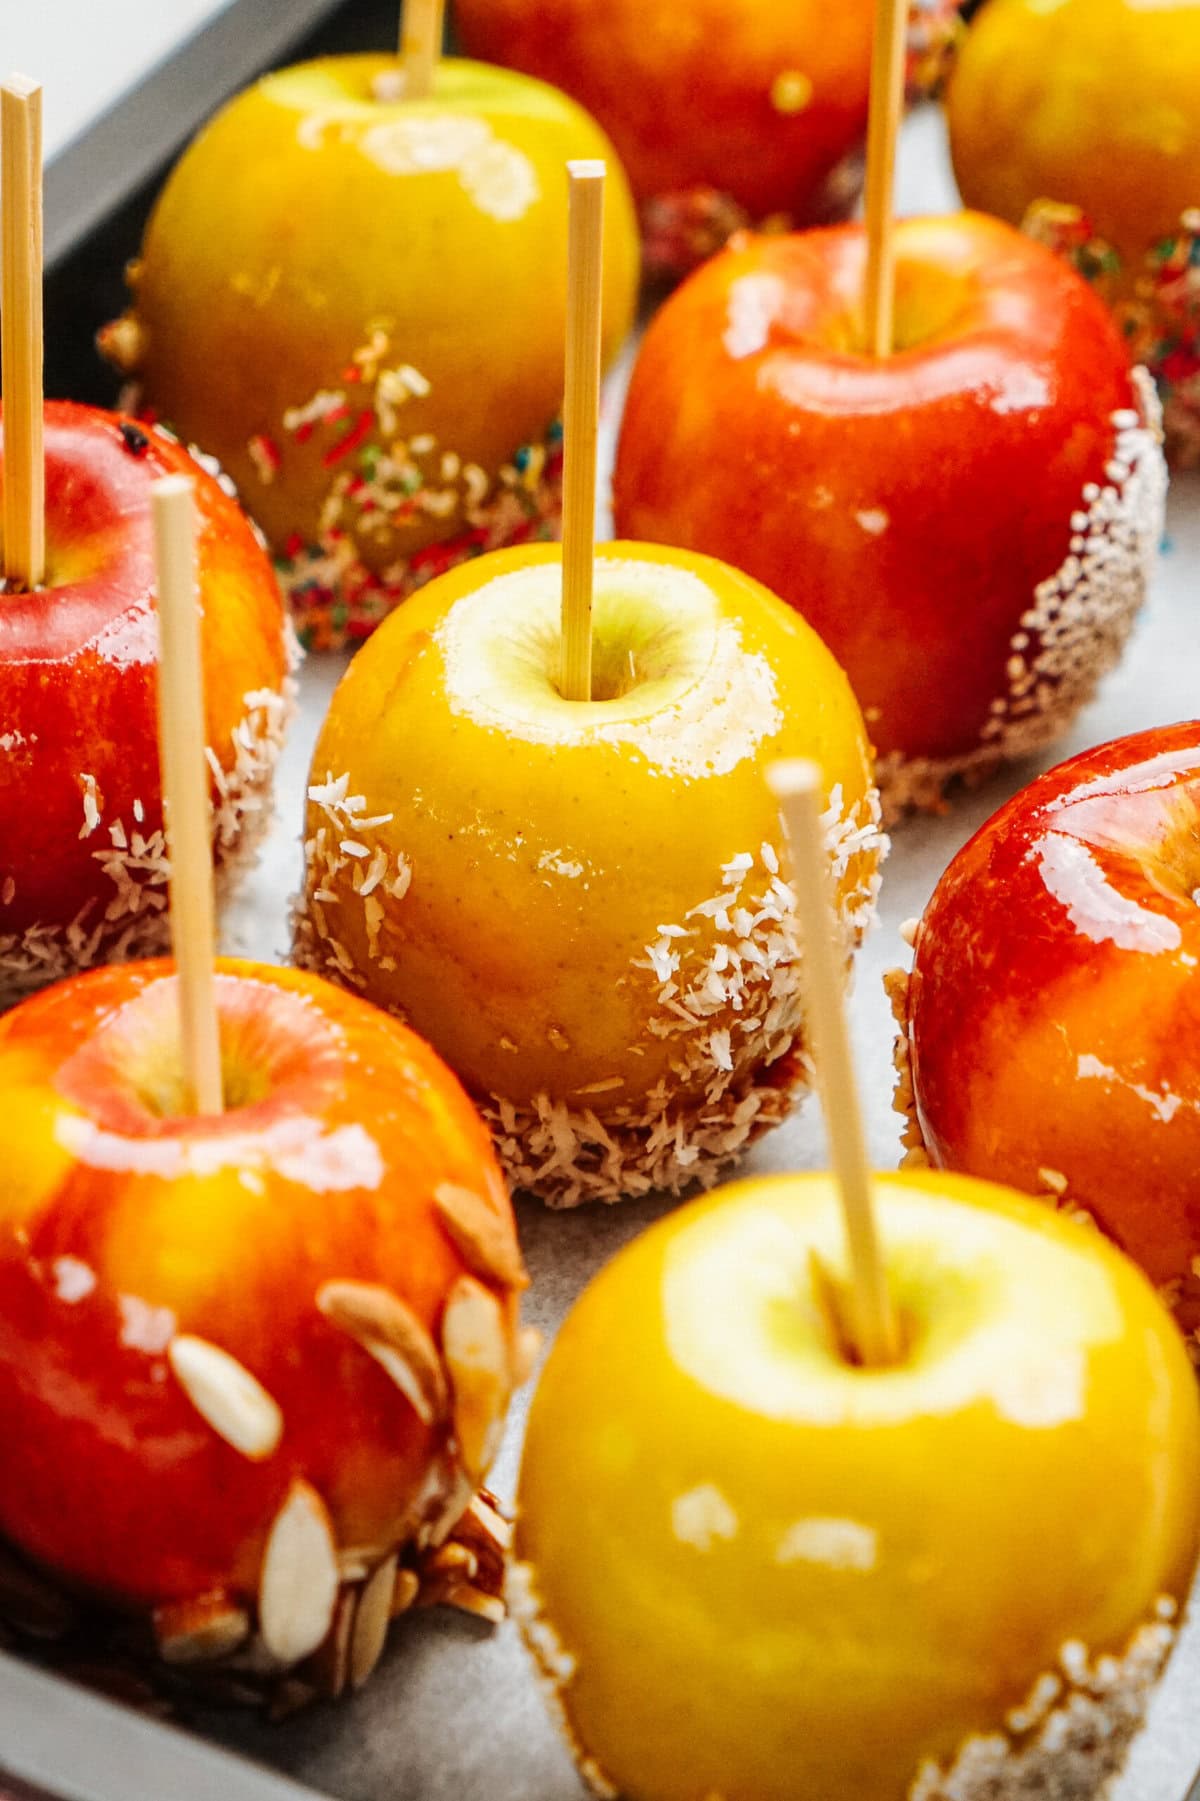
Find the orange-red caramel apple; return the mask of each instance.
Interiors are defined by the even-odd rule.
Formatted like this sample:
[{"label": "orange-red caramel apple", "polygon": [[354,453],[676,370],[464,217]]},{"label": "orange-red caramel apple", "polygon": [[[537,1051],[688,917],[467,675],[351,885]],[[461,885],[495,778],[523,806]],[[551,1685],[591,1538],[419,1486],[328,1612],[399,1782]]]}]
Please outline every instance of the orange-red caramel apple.
[{"label": "orange-red caramel apple", "polygon": [[634,371],[617,457],[613,499],[619,533],[724,557],[770,587],[803,613],[847,671],[875,743],[885,807],[935,806],[954,777],[980,778],[1001,763],[1054,742],[1118,656],[1142,598],[1161,532],[1165,479],[1152,389],[1130,371],[1125,349],[1103,305],[1072,270],[1007,226],[972,213],[898,224],[895,354],[881,361],[864,350],[865,231],[857,224],[778,239],[743,239],[692,277],[653,320]]},{"label": "orange-red caramel apple", "polygon": [[37,592],[0,592],[0,1005],[71,971],[167,948],[167,868],[157,744],[158,638],[150,499],[153,481],[168,473],[184,473],[195,482],[207,739],[212,778],[214,853],[219,883],[227,886],[254,849],[269,820],[272,776],[290,709],[289,652],[283,608],[268,556],[244,515],[219,480],[167,435],[118,415],[54,400],[45,406],[47,577]]},{"label": "orange-red caramel apple", "polygon": [[1039,778],[997,812],[955,858],[939,883],[917,930],[911,981],[896,984],[904,1041],[901,1103],[911,1115],[910,1140],[938,1166],[1003,1181],[1088,1213],[1164,1290],[1190,1334],[1200,1325],[1200,1199],[1195,1176],[1200,1163],[1200,932],[1200,722],[1150,730],[1085,752]]},{"label": "orange-red caramel apple", "polygon": [[203,1660],[215,1643],[256,1670],[288,1668],[320,1651],[351,1611],[412,1594],[414,1560],[457,1526],[494,1452],[515,1370],[518,1290],[525,1284],[507,1195],[485,1131],[464,1093],[433,1052],[397,1022],[309,974],[223,961],[216,976],[226,1111],[212,1118],[187,1115],[178,1048],[177,983],[167,962],[93,972],[30,999],[0,1022],[0,1086],[22,1128],[10,1136],[0,1191],[0,1430],[6,1447],[0,1533],[66,1587],[151,1619],[169,1661]]}]

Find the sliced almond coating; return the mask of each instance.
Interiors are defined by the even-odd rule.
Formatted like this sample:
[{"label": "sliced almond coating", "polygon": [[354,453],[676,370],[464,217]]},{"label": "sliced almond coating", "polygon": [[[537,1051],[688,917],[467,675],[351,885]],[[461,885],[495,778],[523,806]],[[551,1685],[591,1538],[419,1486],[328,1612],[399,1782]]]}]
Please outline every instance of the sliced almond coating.
[{"label": "sliced almond coating", "polygon": [[270,1530],[263,1559],[259,1593],[259,1625],[265,1648],[285,1665],[292,1665],[315,1651],[329,1632],[337,1599],[339,1583],[337,1553],[328,1513],[320,1496],[308,1483],[297,1479]]},{"label": "sliced almond coating", "polygon": [[391,1617],[398,1559],[393,1554],[376,1569],[362,1590],[355,1616],[350,1648],[350,1683],[355,1690],[365,1683],[375,1668],[383,1651]]},{"label": "sliced almond coating", "polygon": [[153,1625],[159,1653],[165,1662],[178,1665],[211,1662],[232,1654],[247,1641],[250,1631],[250,1619],[245,1610],[237,1606],[223,1590],[177,1602],[165,1604],[154,1610]]},{"label": "sliced almond coating", "polygon": [[328,1320],[361,1345],[382,1367],[411,1404],[423,1423],[431,1424],[444,1415],[447,1407],[446,1383],[438,1353],[431,1336],[412,1310],[392,1291],[381,1285],[351,1280],[335,1280],[324,1283],[317,1292],[315,1303]]},{"label": "sliced almond coating", "polygon": [[434,1191],[434,1203],[440,1222],[473,1274],[511,1289],[523,1289],[528,1286],[528,1277],[512,1225],[475,1191],[456,1184],[442,1183]]},{"label": "sliced almond coating", "polygon": [[543,1335],[536,1327],[522,1327],[517,1335],[514,1357],[514,1386],[521,1386],[531,1378],[542,1345]]},{"label": "sliced almond coating", "polygon": [[325,1699],[338,1700],[344,1692],[350,1671],[350,1649],[360,1590],[345,1584],[340,1590],[330,1631],[321,1645],[305,1667],[305,1675],[310,1677]]},{"label": "sliced almond coating", "polygon": [[282,1436],[284,1420],[278,1404],[252,1374],[233,1356],[203,1338],[178,1333],[168,1345],[167,1358],[175,1377],[197,1411],[226,1443],[252,1461],[263,1461],[274,1453]]},{"label": "sliced almond coating", "polygon": [[454,1426],[463,1465],[472,1482],[481,1480],[503,1416],[509,1389],[508,1341],[502,1307],[494,1295],[471,1277],[461,1277],[452,1289],[443,1315],[442,1332],[443,1353],[451,1382]]},{"label": "sliced almond coating", "polygon": [[420,1588],[420,1579],[414,1570],[401,1567],[396,1573],[390,1609],[391,1617],[395,1618],[409,1609],[416,1599]]}]

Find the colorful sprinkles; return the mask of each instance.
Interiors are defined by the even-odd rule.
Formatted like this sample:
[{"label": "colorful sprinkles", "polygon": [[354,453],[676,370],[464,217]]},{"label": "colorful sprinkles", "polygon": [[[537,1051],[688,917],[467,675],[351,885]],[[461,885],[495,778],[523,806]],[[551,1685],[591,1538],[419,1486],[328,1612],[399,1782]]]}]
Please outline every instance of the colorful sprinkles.
[{"label": "colorful sprinkles", "polygon": [[1168,460],[1178,468],[1200,467],[1200,206],[1184,211],[1176,231],[1154,243],[1146,252],[1138,269],[1132,270],[1132,293],[1119,294],[1126,268],[1118,251],[1098,235],[1091,220],[1080,207],[1041,199],[1030,208],[1022,225],[1027,234],[1059,253],[1111,303],[1135,362],[1146,365],[1159,387]]}]

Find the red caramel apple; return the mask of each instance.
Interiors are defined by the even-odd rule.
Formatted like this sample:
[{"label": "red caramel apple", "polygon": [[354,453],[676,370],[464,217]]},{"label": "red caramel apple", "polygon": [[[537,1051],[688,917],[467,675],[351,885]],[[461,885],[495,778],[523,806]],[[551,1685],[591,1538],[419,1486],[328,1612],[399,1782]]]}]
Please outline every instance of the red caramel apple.
[{"label": "red caramel apple", "polygon": [[708,1183],[752,1138],[787,1114],[806,1077],[792,891],[781,875],[783,823],[762,771],[769,759],[803,755],[821,766],[843,949],[848,961],[871,918],[883,845],[863,723],[847,682],[818,637],[772,595],[723,564],[656,546],[608,544],[595,555],[592,700],[567,701],[560,690],[562,554],[554,545],[506,550],[450,573],[412,599],[362,648],[336,691],[314,752],[306,829],[306,880],[294,944],[297,959],[403,1016],[442,1053],[486,1111],[511,1180],[559,1205]]},{"label": "red caramel apple", "polygon": [[1083,281],[1050,253],[999,222],[968,214],[898,224],[895,353],[882,362],[863,351],[864,230],[854,225],[778,239],[742,239],[690,279],[653,320],[634,372],[617,457],[614,498],[618,531],[729,559],[802,611],[849,674],[876,745],[885,807],[936,806],[953,777],[980,779],[1002,762],[1052,743],[1117,658],[1142,598],[1162,527],[1164,476],[1152,390],[1134,373],[1108,313]]},{"label": "red caramel apple", "polygon": [[581,1296],[548,1358],[530,1410],[518,1495],[512,1604],[592,1792],[642,1801],[1102,1801],[1139,1728],[1195,1568],[1200,1498],[1200,1433],[1194,1384],[1174,1326],[1139,1272],[1100,1238],[1010,1192],[961,1178],[928,1174],[873,1177],[885,1278],[906,1332],[899,1359],[873,1368],[847,1362],[829,1328],[818,1266],[846,1279],[845,1233],[833,1184],[824,1174],[740,1183],[676,1212],[623,1250]]},{"label": "red caramel apple", "polygon": [[[846,215],[858,194],[868,101],[875,0],[846,0],[832,9],[818,0],[771,8],[758,0],[610,0],[601,8],[592,0],[454,0],[457,34],[469,53],[528,72],[574,95],[609,133],[622,159],[642,212],[649,272],[676,277],[719,248],[733,230],[756,220],[799,226]],[[926,0],[913,9],[917,68],[925,73],[956,22],[956,8],[945,0]]]},{"label": "red caramel apple", "polygon": [[253,849],[268,820],[272,774],[290,708],[289,651],[282,605],[268,556],[229,492],[168,435],[116,415],[68,403],[50,402],[45,406],[46,580],[36,592],[0,592],[0,1003],[74,970],[163,949],[168,944],[166,866],[157,744],[157,641],[150,490],[157,476],[185,472],[195,483],[205,685],[217,876],[228,883]]},{"label": "red caramel apple", "polygon": [[[5,1447],[0,1533],[63,1587],[152,1620],[162,1655],[174,1664],[223,1656],[247,1672],[279,1671],[306,1659],[314,1687],[364,1679],[381,1648],[389,1615],[414,1599],[418,1558],[443,1542],[462,1517],[494,1452],[517,1360],[517,1294],[524,1281],[508,1199],[484,1129],[453,1076],[415,1035],[362,1002],[306,974],[244,963],[219,963],[216,981],[226,1112],[202,1118],[185,1113],[172,965],[149,963],[89,973],[30,999],[0,1022],[0,1088],[22,1129],[8,1138],[0,1197],[0,1431]],[[471,1591],[468,1559],[434,1560],[434,1584],[487,1613],[496,1603]],[[488,1518],[480,1506],[463,1531]]]},{"label": "red caramel apple", "polygon": [[1086,1211],[1171,1298],[1188,1333],[1200,1326],[1200,1205],[1195,1174],[1200,1165],[1200,827],[1200,722],[1147,731],[1083,753],[1037,779],[986,823],[946,870],[917,929],[912,981],[894,980],[902,1033],[900,1105],[910,1114],[909,1142],[937,1166],[1000,1180]]},{"label": "red caramel apple", "polygon": [[148,223],[131,312],[102,336],[107,352],[140,379],[145,406],[221,460],[269,538],[304,641],[325,648],[363,637],[395,603],[438,571],[495,545],[553,534],[560,510],[561,442],[554,421],[562,399],[568,159],[606,159],[610,168],[604,255],[604,352],[613,356],[631,324],[638,277],[636,226],[627,188],[606,136],[571,99],[523,76],[450,58],[438,64],[429,96],[407,99],[397,59],[375,55],[328,58],[272,73],[232,100],[189,147],[170,176]]}]

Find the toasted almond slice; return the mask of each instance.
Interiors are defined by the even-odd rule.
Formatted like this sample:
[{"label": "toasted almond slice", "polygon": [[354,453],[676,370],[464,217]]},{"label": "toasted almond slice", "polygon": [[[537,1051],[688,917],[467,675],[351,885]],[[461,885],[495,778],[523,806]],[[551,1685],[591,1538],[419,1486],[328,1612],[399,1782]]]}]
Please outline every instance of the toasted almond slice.
[{"label": "toasted almond slice", "polygon": [[487,1281],[496,1282],[510,1289],[522,1289],[528,1286],[528,1278],[511,1221],[503,1217],[477,1192],[457,1184],[441,1183],[434,1191],[434,1205],[440,1221],[471,1272]]},{"label": "toasted almond slice", "polygon": [[339,1585],[337,1553],[329,1517],[322,1499],[311,1486],[299,1478],[293,1482],[287,1498],[272,1524],[265,1550],[259,1587],[259,1625],[265,1648],[287,1666],[309,1655],[322,1643],[331,1626]]},{"label": "toasted almond slice", "polygon": [[350,1671],[350,1649],[360,1591],[355,1587],[344,1584],[339,1593],[330,1630],[320,1647],[305,1666],[305,1676],[310,1676],[322,1696],[331,1700],[339,1699],[344,1692]]},{"label": "toasted almond slice", "polygon": [[251,1621],[245,1610],[237,1606],[223,1590],[160,1606],[153,1612],[153,1625],[159,1653],[165,1662],[178,1665],[211,1662],[231,1654],[240,1648],[249,1637]]},{"label": "toasted almond slice", "polygon": [[473,1496],[459,1525],[459,1531],[465,1540],[478,1536],[482,1538],[483,1543],[503,1555],[511,1549],[513,1535],[513,1526],[481,1491]]},{"label": "toasted almond slice", "polygon": [[401,1567],[396,1572],[390,1609],[391,1617],[394,1618],[407,1611],[415,1602],[420,1586],[420,1580],[416,1572],[412,1569]]},{"label": "toasted almond slice", "polygon": [[316,1305],[326,1317],[376,1359],[410,1402],[422,1422],[430,1425],[445,1414],[447,1403],[445,1376],[433,1340],[413,1311],[390,1290],[381,1285],[351,1280],[335,1280],[324,1283],[317,1292]]},{"label": "toasted almond slice", "polygon": [[176,1334],[167,1348],[167,1358],[175,1377],[197,1411],[220,1437],[251,1461],[263,1461],[274,1453],[282,1436],[284,1421],[279,1405],[251,1373],[233,1356],[205,1339],[187,1334]]},{"label": "toasted almond slice", "polygon": [[443,1352],[451,1383],[454,1425],[462,1463],[472,1482],[481,1480],[497,1438],[496,1427],[502,1423],[509,1390],[508,1342],[502,1307],[494,1295],[473,1278],[465,1275],[452,1287],[442,1321]]},{"label": "toasted almond slice", "polygon": [[397,1557],[393,1554],[377,1567],[362,1590],[356,1611],[350,1647],[350,1683],[355,1690],[365,1683],[375,1668],[383,1651],[391,1617],[397,1570]]},{"label": "toasted almond slice", "polygon": [[514,1357],[514,1385],[519,1387],[529,1380],[532,1375],[543,1341],[543,1334],[536,1328],[527,1326],[520,1329],[517,1335]]}]

